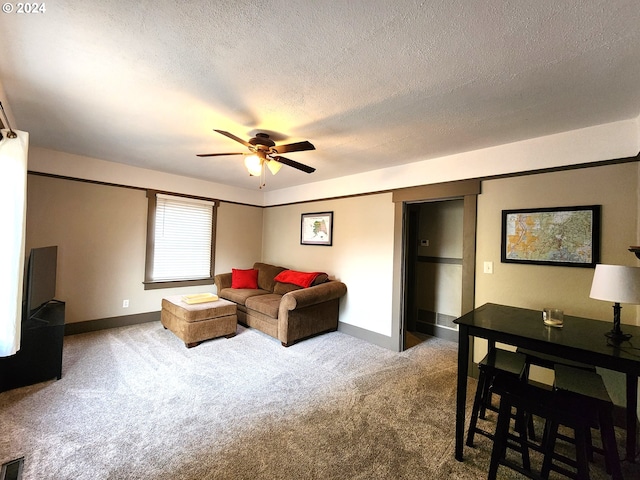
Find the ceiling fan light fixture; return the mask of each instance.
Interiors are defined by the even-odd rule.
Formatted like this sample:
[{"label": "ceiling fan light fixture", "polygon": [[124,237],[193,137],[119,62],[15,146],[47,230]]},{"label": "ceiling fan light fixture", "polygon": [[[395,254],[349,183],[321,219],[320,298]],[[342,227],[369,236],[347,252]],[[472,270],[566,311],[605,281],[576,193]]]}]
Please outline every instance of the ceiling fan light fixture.
[{"label": "ceiling fan light fixture", "polygon": [[262,159],[255,155],[246,156],[244,163],[248,171],[251,176],[260,176],[262,172]]},{"label": "ceiling fan light fixture", "polygon": [[222,130],[214,129],[214,131],[229,138],[230,139],[247,147],[251,154],[238,152],[228,153],[220,153],[198,154],[199,157],[213,157],[231,155],[245,155],[244,162],[250,176],[255,176],[260,178],[260,189],[265,186],[266,165],[273,175],[277,174],[283,164],[306,173],[313,173],[316,169],[282,156],[280,154],[312,150],[315,150],[315,146],[308,141],[302,141],[277,146],[267,133],[261,132],[257,132],[254,137],[246,141],[228,132]]},{"label": "ceiling fan light fixture", "polygon": [[283,165],[279,162],[274,160],[268,160],[267,162],[267,166],[270,171],[272,175],[276,175],[279,171]]}]

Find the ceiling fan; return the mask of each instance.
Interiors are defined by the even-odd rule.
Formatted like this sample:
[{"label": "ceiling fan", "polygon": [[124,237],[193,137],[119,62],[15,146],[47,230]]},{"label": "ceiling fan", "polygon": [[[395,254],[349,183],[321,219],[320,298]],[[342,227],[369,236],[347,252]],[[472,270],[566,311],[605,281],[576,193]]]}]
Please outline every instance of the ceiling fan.
[{"label": "ceiling fan", "polygon": [[[316,169],[279,155],[281,154],[302,151],[315,150],[314,145],[307,141],[298,142],[284,145],[276,145],[274,141],[265,133],[257,133],[256,136],[246,141],[228,132],[215,129],[213,130],[249,148],[247,152],[199,154],[196,156],[203,157],[222,156],[231,155],[245,155],[245,165],[251,176],[263,176],[264,172],[263,166],[266,165],[274,176],[284,164],[307,173],[313,173]],[[260,187],[264,186],[263,182]]]}]

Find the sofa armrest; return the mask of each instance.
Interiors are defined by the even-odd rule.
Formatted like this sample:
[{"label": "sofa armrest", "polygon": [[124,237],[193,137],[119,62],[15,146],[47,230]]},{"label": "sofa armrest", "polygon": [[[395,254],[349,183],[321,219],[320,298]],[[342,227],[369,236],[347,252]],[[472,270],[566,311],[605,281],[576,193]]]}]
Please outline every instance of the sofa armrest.
[{"label": "sofa armrest", "polygon": [[218,295],[222,289],[231,288],[232,282],[232,273],[224,273],[222,274],[215,275],[214,280]]},{"label": "sofa armrest", "polygon": [[346,294],[347,288],[344,283],[334,280],[310,287],[292,291],[287,293],[282,297],[280,305],[280,311],[289,311],[325,302],[331,300],[340,298]]}]

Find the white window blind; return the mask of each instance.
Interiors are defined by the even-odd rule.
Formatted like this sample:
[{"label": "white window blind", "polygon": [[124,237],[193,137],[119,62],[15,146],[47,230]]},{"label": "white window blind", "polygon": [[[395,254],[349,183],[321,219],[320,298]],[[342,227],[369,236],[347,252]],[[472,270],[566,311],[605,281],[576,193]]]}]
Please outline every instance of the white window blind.
[{"label": "white window blind", "polygon": [[157,282],[202,279],[211,277],[211,266],[213,214],[214,203],[200,200],[158,194],[156,200],[155,233],[152,280]]}]

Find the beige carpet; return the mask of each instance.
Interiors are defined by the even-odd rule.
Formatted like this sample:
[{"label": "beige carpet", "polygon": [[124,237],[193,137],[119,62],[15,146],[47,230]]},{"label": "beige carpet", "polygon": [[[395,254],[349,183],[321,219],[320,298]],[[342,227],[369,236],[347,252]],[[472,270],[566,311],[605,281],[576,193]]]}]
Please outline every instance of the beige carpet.
[{"label": "beige carpet", "polygon": [[[0,393],[0,463],[25,455],[24,479],[352,479],[485,479],[491,446],[488,440],[479,438],[476,448],[465,448],[465,463],[456,462],[453,455],[457,344],[433,338],[399,355],[338,332],[317,337],[284,349],[279,342],[256,331],[239,327],[236,338],[212,340],[190,350],[157,322],[136,326],[66,337],[62,379]],[[625,464],[626,478],[640,478],[636,465]],[[601,463],[595,463],[593,479],[605,478]],[[519,478],[509,471],[501,469],[499,479]],[[476,382],[469,380],[470,395]]]}]

